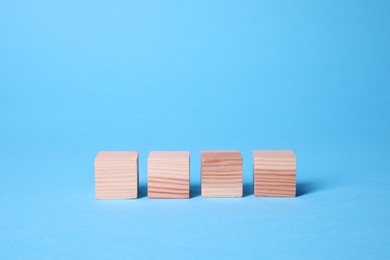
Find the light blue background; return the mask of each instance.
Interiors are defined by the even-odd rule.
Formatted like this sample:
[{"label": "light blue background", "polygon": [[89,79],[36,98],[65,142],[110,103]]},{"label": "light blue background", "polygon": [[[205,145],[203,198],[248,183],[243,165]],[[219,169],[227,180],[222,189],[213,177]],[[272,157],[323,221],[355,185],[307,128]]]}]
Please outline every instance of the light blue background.
[{"label": "light blue background", "polygon": [[[390,231],[390,124],[390,1],[64,1],[21,1],[1,0],[0,8],[0,259],[135,259],[152,258],[169,259],[238,258],[267,259],[390,259],[389,235]],[[99,150],[136,150],[140,152],[140,181],[142,198],[136,200],[96,201],[94,191],[94,158]],[[150,200],[146,198],[147,157],[150,150],[187,150],[191,152],[191,170],[192,200]],[[200,151],[208,149],[240,149],[244,157],[245,197],[240,199],[202,199],[199,195]],[[290,199],[270,198],[254,198],[252,188],[252,149],[293,149],[297,156],[298,197]]]}]

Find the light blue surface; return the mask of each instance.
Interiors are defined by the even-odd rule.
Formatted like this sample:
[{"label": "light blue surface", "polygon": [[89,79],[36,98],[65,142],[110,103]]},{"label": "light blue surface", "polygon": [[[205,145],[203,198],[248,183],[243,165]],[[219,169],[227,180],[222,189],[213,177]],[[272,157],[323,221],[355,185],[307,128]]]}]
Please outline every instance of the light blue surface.
[{"label": "light blue surface", "polygon": [[[322,259],[389,259],[390,209],[390,8],[389,1],[32,1],[14,1],[2,0],[0,8],[0,259],[139,259],[148,258],[171,259]],[[99,150],[139,150],[142,199],[117,201],[96,201],[94,195],[94,158]],[[191,170],[192,200],[150,200],[146,198],[147,157],[150,150],[187,150],[191,152]],[[290,199],[270,198],[254,198],[252,188],[252,149],[293,149],[297,155],[298,197]],[[202,199],[199,195],[200,151],[209,149],[240,149],[244,157],[245,198],[240,199]]]}]

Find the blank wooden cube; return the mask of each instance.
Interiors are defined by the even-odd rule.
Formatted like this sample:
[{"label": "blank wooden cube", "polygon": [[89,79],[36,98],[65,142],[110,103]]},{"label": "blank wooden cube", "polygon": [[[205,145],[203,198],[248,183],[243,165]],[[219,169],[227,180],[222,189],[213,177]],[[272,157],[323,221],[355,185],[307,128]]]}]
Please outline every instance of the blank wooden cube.
[{"label": "blank wooden cube", "polygon": [[170,152],[154,151],[150,153],[148,160],[148,198],[190,198],[190,156],[189,152]]},{"label": "blank wooden cube", "polygon": [[255,196],[293,197],[296,197],[296,157],[292,151],[288,150],[256,150],[254,153],[254,192]]},{"label": "blank wooden cube", "polygon": [[112,151],[106,152],[101,150],[98,154],[95,160],[95,181],[96,199],[124,199],[137,198],[138,194],[138,152]]},{"label": "blank wooden cube", "polygon": [[201,154],[201,189],[202,197],[242,197],[243,193],[242,166],[242,157],[240,151],[203,151]]}]

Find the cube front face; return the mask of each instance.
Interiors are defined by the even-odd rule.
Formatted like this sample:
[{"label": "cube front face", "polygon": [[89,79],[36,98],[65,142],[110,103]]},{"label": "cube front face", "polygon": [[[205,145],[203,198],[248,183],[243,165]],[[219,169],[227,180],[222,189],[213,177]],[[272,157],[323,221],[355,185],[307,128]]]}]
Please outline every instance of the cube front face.
[{"label": "cube front face", "polygon": [[148,160],[148,198],[190,198],[190,156],[189,152],[159,152],[155,151],[150,153]]},{"label": "cube front face", "polygon": [[255,196],[289,197],[296,197],[296,157],[292,151],[286,150],[256,150],[254,153],[254,190]]},{"label": "cube front face", "polygon": [[138,194],[138,152],[116,152],[112,151],[110,152],[99,152],[95,160],[95,183],[96,199],[126,199],[137,198]]},{"label": "cube front face", "polygon": [[242,157],[240,151],[203,151],[201,155],[201,189],[202,197],[242,197],[243,193],[242,166]]}]

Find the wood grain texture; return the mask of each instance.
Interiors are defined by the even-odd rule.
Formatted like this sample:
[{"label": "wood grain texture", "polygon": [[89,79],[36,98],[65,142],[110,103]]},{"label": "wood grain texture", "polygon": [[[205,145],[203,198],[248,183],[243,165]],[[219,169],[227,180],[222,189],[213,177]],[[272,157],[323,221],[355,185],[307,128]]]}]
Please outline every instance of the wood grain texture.
[{"label": "wood grain texture", "polygon": [[242,197],[243,193],[242,168],[242,157],[240,151],[202,151],[201,156],[201,189],[202,197]]},{"label": "wood grain texture", "polygon": [[95,159],[95,183],[96,199],[124,199],[137,198],[138,194],[138,152],[100,151]]},{"label": "wood grain texture", "polygon": [[254,190],[255,196],[291,197],[296,197],[296,157],[292,151],[286,150],[257,150],[253,152],[254,158]]},{"label": "wood grain texture", "polygon": [[190,198],[190,156],[189,152],[172,152],[154,151],[150,153],[148,160],[148,198]]}]

